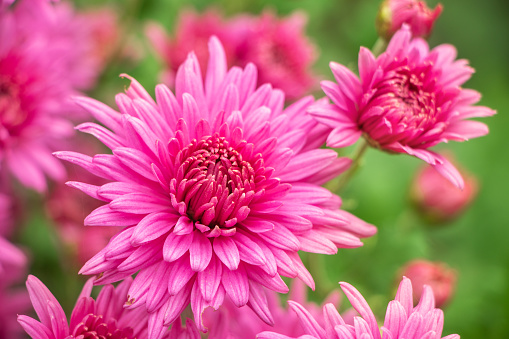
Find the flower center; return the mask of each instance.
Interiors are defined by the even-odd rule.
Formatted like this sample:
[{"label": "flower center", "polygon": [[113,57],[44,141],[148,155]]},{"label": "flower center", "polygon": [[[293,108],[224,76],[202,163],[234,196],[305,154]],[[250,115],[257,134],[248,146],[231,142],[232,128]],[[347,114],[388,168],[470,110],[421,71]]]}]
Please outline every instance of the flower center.
[{"label": "flower center", "polygon": [[190,219],[199,224],[207,226],[212,229],[217,226],[228,229],[246,218],[250,211],[248,206],[254,197],[256,184],[265,178],[264,174],[265,170],[260,155],[254,156],[254,165],[242,156],[245,149],[252,149],[252,144],[242,141],[234,147],[223,137],[216,134],[198,141],[194,140],[177,154],[175,161],[177,170],[176,178],[172,179],[170,187],[172,202],[175,208],[181,213],[185,212]]},{"label": "flower center", "polygon": [[83,319],[74,329],[73,333],[73,337],[83,336],[82,339],[134,339],[133,329],[130,327],[119,329],[115,320],[105,321],[102,315],[87,314]]},{"label": "flower center", "polygon": [[[397,141],[403,144],[410,144],[419,136],[434,128],[441,112],[435,90],[436,79],[433,75],[430,62],[411,69],[407,66],[401,66],[392,71],[392,75],[380,83],[374,96],[370,101],[364,112],[375,106],[382,108],[382,114],[365,120],[364,127],[372,143],[379,145]],[[384,130],[388,128],[389,132],[380,133],[379,126],[385,126]]]}]

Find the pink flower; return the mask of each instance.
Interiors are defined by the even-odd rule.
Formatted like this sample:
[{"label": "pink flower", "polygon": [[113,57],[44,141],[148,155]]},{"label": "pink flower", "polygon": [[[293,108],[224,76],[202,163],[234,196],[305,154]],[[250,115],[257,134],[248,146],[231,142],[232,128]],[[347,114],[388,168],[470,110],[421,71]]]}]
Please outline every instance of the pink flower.
[{"label": "pink flower", "polygon": [[381,5],[377,16],[376,27],[379,35],[388,40],[405,24],[408,24],[414,37],[426,37],[430,35],[435,21],[440,15],[442,11],[442,5],[438,4],[433,10],[427,7],[426,1],[414,0],[384,0]]},{"label": "pink flower", "polygon": [[[203,315],[205,324],[210,328],[209,338],[227,338],[231,339],[238,338],[255,338],[258,333],[265,331],[272,331],[289,336],[299,336],[305,334],[303,327],[299,323],[299,319],[295,313],[289,307],[282,307],[279,295],[275,292],[270,291],[266,294],[269,308],[274,320],[273,326],[267,324],[257,317],[253,311],[247,307],[238,308],[227,297],[222,306],[216,311],[206,310]],[[326,303],[330,303],[337,307],[340,299],[339,291],[333,291],[326,299],[323,306],[321,306],[307,300],[307,287],[299,280],[293,280],[290,288],[289,299],[293,300],[303,305],[318,322],[323,325],[324,321],[322,314],[322,308]]]},{"label": "pink flower", "polygon": [[222,42],[230,65],[245,66],[249,63],[254,63],[258,70],[258,85],[269,83],[274,87],[283,90],[287,98],[296,99],[307,93],[317,84],[317,80],[310,70],[310,67],[316,59],[316,51],[314,45],[305,37],[304,30],[307,18],[302,12],[295,13],[286,18],[278,18],[271,12],[266,12],[259,17],[244,15],[225,20],[216,12],[210,10],[201,15],[187,10],[183,13],[177,26],[175,39],[169,39],[166,35],[163,28],[156,24],[151,24],[147,29],[147,34],[157,52],[166,62],[167,70],[163,77],[165,82],[173,87],[175,74],[179,65],[183,63],[189,51],[194,51],[199,61],[202,73],[205,69],[207,58],[207,42],[211,35],[216,35]]},{"label": "pink flower", "polygon": [[472,105],[479,101],[480,93],[459,87],[473,74],[473,69],[467,66],[467,60],[455,60],[456,50],[452,45],[440,45],[430,51],[427,43],[420,38],[412,39],[409,27],[405,25],[391,40],[386,51],[377,58],[366,48],[361,48],[359,55],[359,67],[360,79],[344,66],[332,62],[330,66],[337,82],[322,81],[322,89],[334,104],[317,106],[313,111],[318,121],[334,128],[326,140],[329,147],[344,147],[355,143],[362,134],[372,146],[393,153],[406,153],[426,161],[445,177],[458,187],[463,187],[463,181],[461,176],[451,163],[442,156],[428,149],[437,144],[451,140],[460,141],[482,136],[488,133],[487,125],[466,118],[492,116],[496,112],[486,107]]},{"label": "pink flower", "polygon": [[41,281],[34,276],[29,275],[26,284],[34,309],[41,321],[38,321],[25,315],[18,315],[18,321],[28,335],[35,339],[49,338],[53,339],[88,338],[120,338],[124,339],[147,338],[147,325],[148,319],[147,314],[143,309],[133,310],[127,310],[123,306],[127,298],[127,292],[132,282],[131,278],[126,279],[116,287],[110,285],[104,286],[95,300],[90,296],[94,278],[89,279],[84,286],[73,310],[69,324],[63,310],[58,301]]},{"label": "pink flower", "polygon": [[470,205],[477,195],[478,187],[476,178],[472,175],[462,170],[460,172],[464,179],[465,183],[463,190],[460,189],[453,185],[430,166],[426,166],[420,170],[413,182],[411,192],[411,198],[420,213],[429,221],[433,223],[439,223],[451,221],[459,217],[464,210]]},{"label": "pink flower", "polygon": [[85,225],[122,226],[127,227],[113,237],[107,246],[85,264],[80,274],[102,274],[96,283],[106,283],[121,280],[139,271],[129,292],[131,308],[144,307],[151,313],[150,334],[153,338],[179,317],[183,309],[190,303],[196,321],[202,332],[201,314],[206,307],[218,308],[227,294],[237,307],[248,304],[266,323],[273,323],[264,294],[265,288],[282,293],[289,291],[280,276],[298,277],[313,288],[314,282],[298,256],[298,250],[328,254],[336,253],[338,247],[357,247],[363,245],[358,238],[374,235],[376,228],[339,209],[341,199],[319,185],[333,178],[350,165],[350,159],[337,158],[336,151],[318,148],[325,140],[325,128],[305,113],[314,100],[308,96],[284,109],[284,93],[267,85],[256,88],[256,69],[251,63],[244,69],[236,67],[228,70],[224,52],[218,39],[214,37],[209,42],[210,53],[208,69],[203,81],[197,57],[192,52],[176,74],[176,95],[163,85],[156,86],[156,101],[133,79],[127,92],[116,97],[120,113],[92,99],[79,99],[79,103],[110,129],[91,123],[80,125],[79,129],[94,135],[113,150],[113,154],[101,154],[91,157],[72,152],[57,152],[57,156],[81,166],[111,182],[101,186],[73,182],[69,184],[106,203],[85,218]]},{"label": "pink flower", "polygon": [[32,18],[37,17],[40,22],[46,14],[51,14],[52,6],[41,0],[21,1],[12,9],[0,10],[0,31],[2,35],[0,42],[0,166],[3,171],[8,171],[24,185],[41,192],[46,189],[45,175],[56,181],[63,180],[65,171],[61,163],[50,154],[56,147],[63,148],[66,139],[74,132],[69,119],[75,117],[79,110],[67,99],[71,95],[76,94],[69,79],[70,75],[62,65],[64,55],[60,53],[62,45],[54,41],[49,42],[52,37],[44,24],[38,25],[29,32],[28,27],[34,24]]},{"label": "pink flower", "polygon": [[441,307],[449,301],[454,293],[456,282],[456,272],[448,267],[444,263],[438,262],[433,262],[425,260],[413,260],[405,265],[402,269],[402,274],[411,280],[414,293],[414,302],[418,301],[423,293],[423,286],[426,285],[432,288],[435,300],[436,307]]},{"label": "pink flower", "polygon": [[0,235],[0,338],[22,338],[22,331],[16,321],[16,315],[21,312],[25,312],[29,307],[30,301],[26,290],[17,288],[12,286],[17,284],[22,280],[26,273],[27,265],[27,259],[24,253],[18,248],[2,237]]},{"label": "pink flower", "polygon": [[[408,278],[403,277],[395,299],[388,304],[384,325],[380,329],[374,315],[366,301],[358,291],[350,284],[342,282],[341,287],[352,305],[361,316],[355,317],[353,325],[347,324],[332,304],[327,304],[323,309],[323,315],[325,319],[325,326],[319,324],[315,318],[301,305],[293,301],[289,301],[289,305],[297,315],[306,334],[305,338],[336,339],[380,339],[384,338],[396,339],[400,338],[441,339],[444,319],[442,310],[436,308],[432,290],[429,286],[424,286],[424,291],[418,305],[413,307],[412,284]],[[256,337],[260,339],[287,339],[291,337],[272,332],[262,332]],[[459,335],[455,334],[442,337],[446,339],[460,339]]]}]

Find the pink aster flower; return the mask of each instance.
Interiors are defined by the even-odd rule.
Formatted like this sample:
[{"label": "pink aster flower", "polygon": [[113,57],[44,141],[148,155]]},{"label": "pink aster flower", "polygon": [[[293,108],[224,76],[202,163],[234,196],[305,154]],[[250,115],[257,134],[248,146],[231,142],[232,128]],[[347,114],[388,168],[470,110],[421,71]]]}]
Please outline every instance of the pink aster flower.
[{"label": "pink aster flower", "polygon": [[50,36],[43,34],[48,33],[43,25],[35,27],[33,32],[27,33],[27,23],[35,16],[42,16],[43,12],[38,11],[40,7],[51,6],[42,0],[21,1],[12,9],[0,10],[0,62],[0,166],[3,172],[8,171],[24,185],[40,192],[46,189],[45,175],[57,181],[62,180],[65,176],[64,166],[50,154],[57,147],[63,147],[65,141],[73,132],[72,124],[68,121],[77,113],[76,105],[67,100],[69,96],[75,94],[66,71],[61,65],[59,54],[60,46],[57,42],[49,44]]},{"label": "pink aster flower", "polygon": [[401,270],[404,276],[408,277],[411,280],[414,293],[414,302],[417,302],[421,297],[424,291],[423,286],[426,285],[432,289],[435,299],[436,307],[441,307],[447,303],[453,296],[456,284],[456,272],[450,268],[445,263],[439,262],[433,262],[425,260],[413,260],[406,264]]},{"label": "pink aster flower", "polygon": [[337,82],[322,81],[322,89],[334,104],[315,107],[313,112],[317,120],[333,128],[327,140],[327,145],[331,147],[344,147],[355,143],[361,135],[374,147],[393,153],[406,153],[426,161],[456,186],[463,187],[463,178],[449,161],[428,148],[449,140],[462,141],[488,134],[487,125],[467,118],[491,116],[496,112],[483,106],[471,106],[480,100],[479,92],[459,87],[474,73],[465,60],[455,60],[456,50],[453,46],[444,44],[429,50],[428,44],[420,38],[412,39],[409,27],[405,25],[391,40],[386,51],[376,58],[367,48],[361,48],[359,55],[359,78],[345,66],[332,62],[330,66]]},{"label": "pink aster flower", "polygon": [[276,88],[283,90],[289,99],[296,99],[310,92],[313,87],[317,85],[318,80],[310,69],[317,57],[316,48],[306,36],[304,30],[308,19],[304,12],[296,12],[285,18],[278,18],[271,11],[267,11],[259,17],[243,17],[233,20],[232,24],[235,30],[242,30],[246,32],[237,49],[236,56],[239,60],[239,64],[243,66],[250,62],[254,63],[258,67],[259,84],[270,83]]},{"label": "pink aster flower", "polygon": [[460,168],[460,172],[464,180],[465,184],[462,190],[452,184],[429,166],[424,166],[417,174],[412,184],[411,193],[411,198],[417,209],[424,218],[431,223],[441,223],[453,221],[461,215],[470,205],[476,197],[478,189],[477,179],[471,174],[465,171]]},{"label": "pink aster flower", "polygon": [[[412,288],[411,281],[404,276],[394,300],[389,303],[383,326],[380,328],[374,315],[366,301],[358,291],[351,285],[344,282],[340,283],[342,289],[353,306],[361,316],[355,317],[353,325],[347,324],[332,304],[328,304],[323,308],[324,326],[318,323],[316,319],[300,304],[293,301],[289,301],[290,306],[298,316],[301,325],[305,330],[306,335],[298,338],[343,339],[396,339],[400,338],[433,339],[442,338],[442,333],[444,318],[442,310],[435,308],[435,301],[430,287],[424,285],[424,292],[417,306],[413,307]],[[256,337],[260,339],[288,339],[292,337],[272,332],[262,332]],[[443,339],[460,339],[459,335],[454,334],[443,337]]]},{"label": "pink aster flower", "polygon": [[16,321],[16,315],[21,312],[25,312],[29,307],[30,301],[26,290],[13,286],[21,282],[26,273],[27,265],[27,259],[25,255],[19,248],[0,236],[0,338],[22,338],[22,331]]},{"label": "pink aster flower", "polygon": [[373,235],[377,229],[340,209],[341,199],[319,185],[336,176],[349,166],[350,159],[337,158],[336,151],[318,148],[325,140],[325,128],[305,113],[314,100],[308,96],[284,109],[284,93],[267,85],[256,88],[256,68],[251,63],[243,69],[236,67],[228,70],[224,51],[218,39],[214,37],[209,42],[210,53],[208,69],[203,81],[197,57],[192,52],[177,73],[175,95],[164,85],[156,86],[156,102],[133,78],[127,92],[116,97],[120,113],[92,99],[81,99],[77,101],[109,129],[91,123],[80,125],[78,129],[93,134],[113,150],[113,154],[101,154],[91,157],[72,152],[57,152],[57,156],[81,166],[111,182],[101,186],[75,182],[69,184],[106,203],[85,218],[85,225],[125,226],[124,230],[113,237],[107,246],[85,264],[80,273],[102,275],[95,283],[106,283],[121,280],[139,271],[129,291],[131,308],[144,307],[151,313],[150,335],[155,337],[179,317],[183,309],[190,303],[197,324],[202,331],[201,314],[206,307],[219,308],[226,294],[238,308],[247,304],[267,323],[273,323],[264,293],[265,288],[282,293],[289,291],[280,276],[298,277],[313,288],[314,282],[299,257],[297,250],[334,255],[339,247],[357,247],[362,245],[359,238]]},{"label": "pink aster flower", "polygon": [[440,15],[442,11],[442,5],[438,4],[433,10],[428,7],[425,1],[417,0],[384,0],[380,6],[376,23],[378,34],[388,40],[405,24],[408,24],[414,37],[421,37],[425,38],[430,35],[436,20]]},{"label": "pink aster flower", "polygon": [[105,338],[137,339],[147,338],[147,325],[148,319],[147,314],[143,309],[133,310],[127,310],[123,306],[127,298],[127,292],[132,282],[131,278],[126,279],[116,287],[109,285],[103,287],[95,300],[90,296],[94,277],[88,280],[78,298],[69,322],[60,304],[44,284],[36,276],[29,275],[26,284],[34,309],[40,321],[34,319],[25,315],[18,315],[18,322],[31,338],[36,339]]}]

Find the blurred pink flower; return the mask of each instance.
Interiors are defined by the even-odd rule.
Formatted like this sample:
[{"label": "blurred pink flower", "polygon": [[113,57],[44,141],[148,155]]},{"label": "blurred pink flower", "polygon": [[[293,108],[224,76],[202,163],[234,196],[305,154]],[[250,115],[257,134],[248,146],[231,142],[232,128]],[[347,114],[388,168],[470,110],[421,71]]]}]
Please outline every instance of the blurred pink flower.
[{"label": "blurred pink flower", "polygon": [[9,170],[23,185],[41,192],[46,189],[45,174],[56,181],[64,179],[65,171],[61,163],[50,154],[55,146],[62,147],[63,141],[73,133],[72,125],[68,120],[76,109],[67,99],[73,92],[64,69],[60,65],[60,59],[56,57],[58,47],[39,39],[45,27],[36,27],[36,34],[27,34],[25,24],[31,17],[39,15],[39,0],[21,1],[12,9],[0,10],[0,31],[2,35],[0,39],[0,165],[3,171]]},{"label": "blurred pink flower", "polygon": [[[344,282],[340,283],[342,289],[353,306],[361,316],[355,317],[353,325],[346,323],[332,304],[325,305],[323,309],[323,316],[325,320],[325,325],[321,325],[303,306],[294,301],[289,301],[290,308],[297,314],[301,325],[305,330],[306,336],[298,337],[310,339],[315,338],[326,339],[374,339],[389,338],[394,339],[405,338],[436,339],[441,338],[442,334],[444,318],[442,310],[436,308],[432,290],[429,286],[424,286],[424,290],[418,306],[413,307],[412,284],[408,278],[403,277],[395,299],[389,303],[383,326],[380,328],[374,315],[366,301],[358,291],[351,285]],[[288,339],[292,337],[272,332],[262,332],[256,337],[260,339]],[[460,339],[459,334],[445,336],[443,339]]]},{"label": "blurred pink flower", "polygon": [[411,190],[411,198],[420,213],[429,221],[433,223],[439,223],[451,221],[457,218],[471,203],[475,199],[478,190],[478,186],[476,178],[463,170],[459,170],[465,182],[464,188],[460,189],[452,184],[430,166],[426,166],[420,170],[413,182]]},{"label": "blurred pink flower", "polygon": [[425,260],[413,260],[405,265],[401,270],[402,274],[410,279],[412,282],[414,302],[418,302],[424,292],[423,287],[425,285],[431,287],[435,299],[436,307],[441,307],[449,301],[454,293],[456,282],[456,272],[448,267],[444,263],[438,262],[433,262]]},{"label": "blurred pink flower", "polygon": [[127,310],[123,306],[127,299],[127,292],[132,282],[132,278],[128,278],[116,287],[110,285],[104,286],[95,300],[90,296],[94,277],[88,280],[78,298],[68,323],[65,313],[57,300],[42,282],[34,276],[29,275],[26,284],[35,311],[39,317],[39,321],[25,315],[18,315],[18,321],[28,335],[35,339],[51,338],[55,339],[76,338],[102,338],[143,339],[148,338],[147,333],[148,314],[143,309]]},{"label": "blurred pink flower", "polygon": [[[280,298],[276,292],[271,291],[266,294],[269,309],[274,319],[274,325],[272,326],[267,324],[257,317],[255,313],[247,307],[237,307],[226,297],[223,304],[217,311],[207,310],[203,313],[204,320],[204,324],[210,328],[209,339],[225,338],[232,339],[255,338],[258,333],[265,331],[272,331],[289,336],[299,336],[305,334],[303,327],[299,323],[299,319],[296,313],[291,310],[287,307],[282,307]],[[338,308],[340,299],[339,291],[333,291],[326,299],[323,306],[321,306],[307,300],[307,286],[299,280],[296,279],[292,281],[289,294],[289,299],[297,302],[303,305],[320,324],[324,326],[324,321],[322,307],[327,303],[331,303]]]},{"label": "blurred pink flower", "polygon": [[317,78],[312,74],[310,67],[316,59],[316,50],[313,44],[306,37],[304,31],[307,19],[304,13],[300,12],[295,13],[285,18],[279,18],[271,12],[266,12],[260,16],[241,15],[227,20],[223,19],[218,12],[210,10],[201,15],[189,10],[182,13],[176,28],[176,35],[174,39],[168,38],[163,28],[157,24],[153,23],[148,26],[146,32],[156,51],[165,62],[167,69],[163,75],[163,81],[173,87],[175,74],[179,65],[183,63],[190,51],[194,51],[198,59],[202,73],[204,72],[208,56],[207,51],[207,41],[213,35],[217,36],[223,44],[230,66],[236,65],[243,67],[250,63],[254,63],[258,71],[258,85],[269,83],[274,87],[283,90],[287,98],[296,99],[309,92],[317,83]]},{"label": "blurred pink flower", "polygon": [[314,282],[299,257],[297,250],[335,255],[338,247],[347,248],[362,246],[359,238],[373,235],[377,228],[340,209],[341,199],[319,185],[338,175],[350,165],[350,159],[337,158],[336,151],[318,148],[324,143],[326,129],[305,113],[315,99],[306,97],[284,109],[284,93],[267,85],[256,88],[256,68],[250,63],[244,70],[237,67],[228,70],[224,51],[218,39],[214,37],[209,42],[210,55],[206,77],[202,79],[197,57],[191,53],[176,74],[176,95],[163,85],[156,86],[156,102],[134,78],[128,91],[115,97],[122,114],[93,99],[82,98],[78,102],[109,129],[91,123],[77,127],[94,135],[112,150],[114,154],[100,154],[90,157],[74,152],[56,152],[58,157],[79,165],[110,182],[100,187],[75,181],[69,184],[106,203],[85,218],[85,226],[127,226],[113,237],[107,246],[85,264],[80,273],[102,275],[95,283],[108,283],[123,279],[139,271],[129,292],[131,308],[144,307],[151,313],[150,336],[155,337],[180,316],[183,309],[190,303],[198,327],[205,332],[200,316],[206,307],[219,308],[226,294],[238,308],[247,304],[267,323],[273,323],[264,294],[264,287],[282,293],[289,291],[280,276],[298,277],[313,288]]},{"label": "blurred pink flower", "polygon": [[268,83],[284,91],[288,99],[296,99],[306,94],[318,84],[318,80],[311,72],[310,68],[317,57],[316,49],[306,36],[304,31],[307,20],[306,14],[302,12],[296,12],[285,18],[279,18],[269,10],[258,17],[249,17],[232,20],[233,31],[245,31],[245,36],[240,40],[236,52],[239,65],[244,66],[251,62],[257,66],[259,76],[258,81],[259,85]]},{"label": "blurred pink flower", "polygon": [[428,37],[431,33],[435,21],[441,15],[443,5],[439,4],[432,10],[428,7],[425,1],[415,0],[384,0],[381,5],[377,17],[376,27],[379,35],[388,40],[401,28],[403,24],[408,24],[414,37]]},{"label": "blurred pink flower", "polygon": [[25,289],[13,287],[17,283],[21,282],[26,273],[27,267],[27,258],[23,252],[4,238],[0,236],[0,338],[7,338],[11,339],[18,338],[23,338],[22,334],[22,330],[16,322],[16,315],[27,310],[31,304],[27,293]]},{"label": "blurred pink flower", "polygon": [[462,141],[488,134],[488,128],[484,123],[465,119],[492,115],[496,112],[484,106],[471,106],[480,100],[479,92],[459,87],[474,73],[465,60],[455,60],[456,50],[452,45],[440,45],[430,51],[427,43],[419,38],[412,39],[409,27],[405,25],[391,40],[386,51],[376,58],[367,48],[361,48],[359,55],[359,67],[360,79],[345,66],[332,62],[330,66],[337,82],[322,81],[322,89],[333,102],[333,105],[317,105],[311,111],[319,121],[333,129],[327,140],[327,147],[344,147],[355,143],[361,135],[374,147],[393,153],[406,153],[426,161],[456,186],[462,188],[464,185],[462,177],[453,165],[441,155],[429,150],[430,147],[449,140]]}]

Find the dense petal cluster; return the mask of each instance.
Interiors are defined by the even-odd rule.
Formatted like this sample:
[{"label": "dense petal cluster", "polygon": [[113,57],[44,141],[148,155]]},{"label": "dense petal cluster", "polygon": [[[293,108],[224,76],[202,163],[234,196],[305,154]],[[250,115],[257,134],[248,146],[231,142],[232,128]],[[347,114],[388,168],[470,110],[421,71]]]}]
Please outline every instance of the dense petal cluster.
[{"label": "dense petal cluster", "polygon": [[426,37],[430,35],[436,20],[440,15],[442,11],[442,5],[439,4],[432,10],[428,7],[425,1],[419,0],[384,0],[381,5],[377,17],[376,23],[378,34],[388,40],[401,28],[403,24],[408,24],[414,37]]},{"label": "dense petal cluster", "polygon": [[279,18],[271,12],[266,12],[259,16],[240,15],[227,20],[223,19],[219,13],[211,10],[199,15],[191,11],[184,11],[179,17],[175,38],[170,39],[159,25],[151,24],[146,31],[157,53],[166,61],[167,67],[162,80],[173,87],[176,72],[181,63],[186,59],[187,53],[194,51],[199,61],[202,71],[205,70],[207,59],[207,42],[211,35],[217,36],[222,42],[230,65],[245,66],[249,63],[253,63],[258,69],[258,85],[268,83],[284,91],[287,98],[296,99],[309,92],[317,83],[317,78],[312,74],[310,67],[316,59],[316,51],[314,46],[306,37],[304,31],[307,19],[304,13],[297,12],[285,18]]},{"label": "dense petal cluster", "polygon": [[393,153],[406,153],[419,158],[427,162],[458,187],[463,187],[463,178],[449,161],[442,156],[428,149],[440,143],[451,140],[460,141],[482,136],[488,133],[488,127],[480,122],[465,119],[494,115],[494,111],[486,107],[472,105],[480,101],[480,94],[473,90],[463,89],[459,87],[474,73],[465,60],[456,60],[456,49],[450,45],[440,45],[429,51],[428,43],[419,38],[412,39],[409,27],[405,25],[391,40],[386,51],[376,58],[367,48],[361,48],[359,55],[359,78],[346,67],[332,62],[331,68],[337,82],[326,81],[322,82],[322,89],[334,103],[330,105],[317,105],[313,113],[319,121],[333,128],[327,140],[327,145],[331,147],[345,147],[357,141],[361,135],[374,147]]},{"label": "dense petal cluster", "polygon": [[90,296],[94,277],[88,280],[80,294],[71,315],[70,321],[68,323],[65,313],[57,300],[44,284],[36,276],[29,275],[26,284],[34,309],[40,321],[34,319],[25,315],[18,315],[18,322],[32,339],[41,339],[45,338],[54,339],[88,338],[95,339],[107,338],[116,339],[139,339],[148,338],[147,331],[148,314],[143,309],[133,310],[126,310],[123,306],[127,298],[127,292],[132,282],[131,278],[126,279],[116,287],[110,285],[104,286],[95,300]]},{"label": "dense petal cluster", "polygon": [[256,68],[251,63],[243,69],[235,67],[228,70],[224,51],[218,39],[214,37],[209,42],[210,54],[207,72],[203,81],[197,57],[192,52],[177,73],[175,95],[164,84],[156,87],[156,102],[133,78],[127,93],[117,95],[116,100],[120,113],[95,100],[83,98],[77,101],[109,129],[89,122],[77,128],[94,135],[112,150],[114,154],[99,154],[92,157],[73,152],[57,152],[57,156],[81,166],[111,182],[100,186],[74,182],[69,184],[106,203],[85,218],[85,225],[125,226],[124,230],[115,235],[106,247],[84,265],[82,274],[102,274],[96,283],[106,283],[121,280],[139,271],[129,291],[129,308],[144,307],[151,313],[150,332],[154,338],[177,319],[190,302],[197,324],[202,331],[201,314],[206,307],[218,308],[227,294],[237,307],[248,304],[266,323],[273,323],[264,292],[265,288],[283,293],[289,292],[280,276],[298,277],[313,288],[314,282],[299,257],[297,250],[334,255],[339,247],[347,248],[362,246],[359,238],[374,235],[376,228],[339,209],[341,202],[339,197],[319,186],[345,170],[351,161],[337,156],[335,151],[317,148],[325,141],[327,128],[313,120],[305,111],[314,101],[312,97],[306,97],[284,109],[284,93],[268,84],[256,88]]},{"label": "dense petal cluster", "polygon": [[[325,339],[402,339],[406,338],[427,339],[441,339],[444,319],[442,310],[436,308],[433,293],[430,287],[425,286],[418,306],[413,307],[412,286],[411,281],[407,278],[403,277],[394,300],[388,304],[384,325],[380,328],[372,311],[364,298],[353,286],[347,283],[340,283],[342,289],[353,306],[360,316],[354,318],[353,324],[347,324],[332,304],[325,305],[323,309],[323,316],[325,320],[325,325],[321,325],[301,304],[289,300],[290,305],[297,315],[301,325],[305,330],[306,335],[299,337],[310,339],[314,338]],[[262,339],[288,339],[292,337],[272,332],[262,332],[256,337]],[[459,335],[455,334],[444,337],[442,339],[460,339]]]}]

